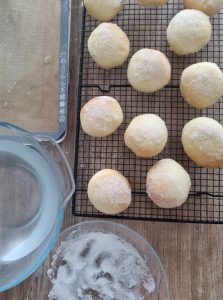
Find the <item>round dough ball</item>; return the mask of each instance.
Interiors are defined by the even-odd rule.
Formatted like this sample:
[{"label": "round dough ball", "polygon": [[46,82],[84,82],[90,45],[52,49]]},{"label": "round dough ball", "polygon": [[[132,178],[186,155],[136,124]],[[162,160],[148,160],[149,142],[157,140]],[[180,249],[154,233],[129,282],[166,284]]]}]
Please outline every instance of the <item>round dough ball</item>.
[{"label": "round dough ball", "polygon": [[114,98],[106,96],[100,96],[92,99],[85,104],[81,110],[80,119],[83,131],[89,135],[93,137],[103,137],[107,136],[111,134],[119,127],[123,120],[123,115],[122,110],[118,102]]},{"label": "round dough ball", "polygon": [[128,127],[125,132],[124,136],[124,140],[127,147],[133,151],[137,156],[142,157],[149,158],[147,157],[152,157],[160,153],[164,148],[167,142],[168,137],[168,133],[167,128],[163,120],[159,116],[152,114],[144,114],[136,117],[131,121]]},{"label": "round dough ball", "polygon": [[93,206],[98,210],[106,214],[116,214],[121,212],[125,210],[130,205],[131,201],[131,188],[129,183],[127,179],[119,172],[115,170],[109,169],[105,169],[98,172],[93,176],[89,182],[88,187],[88,197]]},{"label": "round dough ball", "polygon": [[218,66],[214,63],[206,62],[200,62],[202,63],[197,63],[190,66],[185,69],[182,74],[181,79],[180,89],[183,96],[187,103],[193,107],[202,109],[207,108],[211,106],[216,103],[223,94],[223,75],[221,71]]},{"label": "round dough ball", "polygon": [[200,10],[204,12],[206,14],[210,16],[212,16],[216,14],[222,7],[223,9],[223,0],[188,0],[184,0],[184,7],[186,8],[190,8]]},{"label": "round dough ball", "polygon": [[166,86],[170,80],[171,74],[171,67],[169,62],[166,56],[161,52],[157,50],[149,49],[141,49],[133,55],[129,63],[127,73],[128,80],[132,87],[141,92],[147,93],[151,93],[159,90]]},{"label": "round dough ball", "polygon": [[203,48],[210,40],[212,31],[211,24],[208,16],[202,12],[197,10],[191,9],[185,9],[176,14],[170,22],[167,29],[167,39],[169,44],[172,51],[179,55],[185,55],[197,52]]},{"label": "round dough ball", "polygon": [[109,23],[101,23],[91,34],[88,40],[88,49],[93,60],[102,68],[107,69],[113,68],[121,65],[125,62],[129,55],[130,45],[129,40],[126,34],[122,31],[120,27],[115,24]]},{"label": "round dough ball", "polygon": [[126,0],[84,0],[84,4],[88,14],[99,21],[109,21],[113,19],[121,10],[123,8],[125,1]]},{"label": "round dough ball", "polygon": [[155,164],[147,173],[147,180],[146,185],[147,193],[151,200],[158,206],[162,208],[172,208],[177,207],[183,204],[187,200],[191,186],[191,182],[189,174],[186,171],[180,164],[175,161],[171,159],[162,159]]},{"label": "round dough ball", "polygon": [[188,122],[184,127],[182,133],[182,142],[184,150],[189,157],[197,164],[203,167],[212,168],[217,168],[223,166],[223,129],[222,125],[215,120],[211,118],[205,117],[198,117]]},{"label": "round dough ball", "polygon": [[169,1],[167,0],[138,0],[139,4],[148,8],[150,8],[164,5],[165,4]]}]

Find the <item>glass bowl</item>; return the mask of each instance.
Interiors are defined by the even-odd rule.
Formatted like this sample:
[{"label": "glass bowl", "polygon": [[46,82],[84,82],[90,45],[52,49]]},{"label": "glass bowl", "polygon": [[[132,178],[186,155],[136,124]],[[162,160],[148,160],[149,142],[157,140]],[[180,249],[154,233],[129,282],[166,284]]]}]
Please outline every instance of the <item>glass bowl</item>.
[{"label": "glass bowl", "polygon": [[0,292],[5,291],[17,285],[31,275],[40,265],[48,255],[54,244],[59,234],[61,227],[65,208],[75,189],[73,175],[65,156],[60,148],[54,140],[48,137],[34,135],[14,125],[0,121]]},{"label": "glass bowl", "polygon": [[[142,295],[144,300],[170,300],[168,284],[166,275],[159,258],[155,251],[145,239],[134,231],[123,225],[114,222],[102,221],[88,221],[86,222],[80,223],[69,228],[62,232],[57,243],[52,252],[51,255],[54,259],[53,263],[50,270],[48,270],[48,274],[58,274],[58,270],[60,266],[64,266],[65,262],[63,258],[60,254],[64,252],[64,247],[66,247],[66,242],[77,238],[81,238],[84,234],[94,232],[110,233],[117,236],[134,247],[145,261],[145,263],[149,266],[150,272],[154,280],[155,284],[155,289],[150,293],[145,293],[145,290]],[[100,297],[96,297],[95,295],[90,297],[89,296],[85,299],[103,299]]]}]

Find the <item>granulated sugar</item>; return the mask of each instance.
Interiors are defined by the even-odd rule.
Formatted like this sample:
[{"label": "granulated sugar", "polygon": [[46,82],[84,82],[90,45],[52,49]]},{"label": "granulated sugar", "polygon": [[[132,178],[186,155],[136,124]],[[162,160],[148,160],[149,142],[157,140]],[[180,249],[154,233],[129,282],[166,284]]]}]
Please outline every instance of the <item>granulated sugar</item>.
[{"label": "granulated sugar", "polygon": [[155,287],[155,283],[150,273],[146,260],[139,254],[135,248],[115,235],[107,233],[97,232],[85,233],[79,236],[74,232],[68,238],[66,242],[62,243],[52,261],[48,274],[53,286],[49,294],[49,300],[144,300],[143,294],[153,293]]}]

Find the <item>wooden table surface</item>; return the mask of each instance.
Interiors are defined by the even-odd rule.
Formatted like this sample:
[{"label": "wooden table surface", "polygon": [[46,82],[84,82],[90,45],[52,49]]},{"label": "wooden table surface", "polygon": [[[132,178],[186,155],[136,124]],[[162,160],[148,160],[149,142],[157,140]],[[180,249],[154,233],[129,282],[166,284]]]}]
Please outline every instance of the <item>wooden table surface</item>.
[{"label": "wooden table surface", "polygon": [[[160,257],[168,276],[172,300],[223,300],[223,226],[219,225],[184,224],[176,223],[166,223],[139,221],[131,221],[115,220],[130,227],[146,238],[154,248]],[[77,79],[79,59],[78,48],[79,27],[77,25],[79,22],[78,17],[78,0],[73,0],[72,9],[71,48],[70,75],[69,112],[68,129],[68,133],[62,147],[72,166],[74,155],[75,102],[77,90]],[[43,266],[23,283],[16,287],[4,293],[0,294],[0,300],[46,300],[49,287],[49,283],[46,278],[46,267]],[[87,219],[74,217],[71,212],[71,202],[66,209],[63,227],[64,228]]]}]

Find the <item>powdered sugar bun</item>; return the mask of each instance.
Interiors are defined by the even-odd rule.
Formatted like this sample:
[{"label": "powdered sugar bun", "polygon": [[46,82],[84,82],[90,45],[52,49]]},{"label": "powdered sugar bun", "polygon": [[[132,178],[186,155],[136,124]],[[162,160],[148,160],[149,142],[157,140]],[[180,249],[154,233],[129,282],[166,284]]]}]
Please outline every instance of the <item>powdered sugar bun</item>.
[{"label": "powdered sugar bun", "polygon": [[130,44],[127,35],[123,32],[121,28],[115,24],[111,23],[101,23],[91,34],[88,40],[88,49],[92,58],[101,68],[108,69],[116,67],[122,65],[126,60],[128,56],[130,48]]},{"label": "powdered sugar bun", "polygon": [[147,49],[142,49],[136,52],[132,57],[129,63],[127,73],[128,80],[132,87],[141,92],[148,93],[152,93],[161,89],[169,83],[171,75],[171,67],[169,62],[166,56],[161,52],[157,50],[151,49]]},{"label": "powdered sugar bun", "polygon": [[184,150],[189,157],[197,164],[203,167],[214,168],[223,167],[223,128],[221,124],[215,120],[211,118],[205,117],[198,117],[188,122],[184,127],[182,133],[182,142]]},{"label": "powdered sugar bun", "polygon": [[120,11],[123,7],[125,2],[125,0],[84,0],[84,4],[89,15],[96,19],[100,21],[109,21],[113,19]]},{"label": "powdered sugar bun", "polygon": [[147,180],[146,185],[147,193],[151,200],[158,206],[164,208],[173,208],[182,205],[187,199],[190,190],[191,184],[190,176],[186,171],[180,164],[175,161],[171,159],[163,159],[154,164],[154,166],[147,172]]},{"label": "powdered sugar bun", "polygon": [[115,170],[109,169],[105,169],[98,172],[93,176],[89,182],[88,187],[88,197],[93,206],[101,212],[108,214],[116,214],[121,212],[125,210],[130,205],[131,201],[131,188],[129,183],[127,179],[119,172]]},{"label": "powdered sugar bun", "polygon": [[136,117],[131,121],[128,127],[125,132],[124,136],[124,140],[127,147],[131,149],[137,156],[144,157],[151,157],[156,155],[160,153],[164,148],[167,142],[168,134],[167,128],[164,121],[158,116],[154,114],[144,114]]},{"label": "powdered sugar bun", "polygon": [[167,39],[169,44],[172,51],[179,55],[185,55],[197,52],[203,48],[211,39],[212,29],[210,21],[208,16],[202,12],[198,10],[190,9],[184,9],[175,15],[168,25],[167,32]]},{"label": "powdered sugar bun", "polygon": [[83,131],[89,135],[95,137],[103,137],[107,136],[111,134],[119,127],[123,120],[123,115],[122,110],[117,100],[111,97],[105,96],[100,96],[92,99],[85,104],[81,110],[80,119]]},{"label": "powdered sugar bun", "polygon": [[223,73],[215,63],[207,62],[200,62],[202,63],[197,63],[190,66],[185,69],[182,74],[181,78],[180,89],[183,96],[186,101],[193,107],[201,109],[210,107],[216,103],[223,94]]}]

